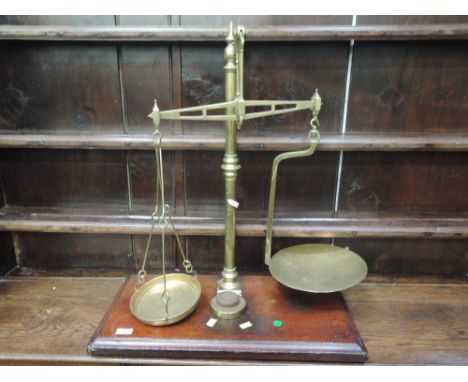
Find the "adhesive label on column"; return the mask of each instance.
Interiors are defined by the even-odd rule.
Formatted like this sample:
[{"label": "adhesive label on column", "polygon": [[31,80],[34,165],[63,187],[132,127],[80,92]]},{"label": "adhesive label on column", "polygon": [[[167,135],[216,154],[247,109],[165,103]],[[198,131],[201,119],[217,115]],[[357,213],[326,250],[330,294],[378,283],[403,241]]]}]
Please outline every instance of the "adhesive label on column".
[{"label": "adhesive label on column", "polygon": [[233,207],[237,209],[239,206],[239,202],[235,200],[231,199],[227,199],[227,203]]}]

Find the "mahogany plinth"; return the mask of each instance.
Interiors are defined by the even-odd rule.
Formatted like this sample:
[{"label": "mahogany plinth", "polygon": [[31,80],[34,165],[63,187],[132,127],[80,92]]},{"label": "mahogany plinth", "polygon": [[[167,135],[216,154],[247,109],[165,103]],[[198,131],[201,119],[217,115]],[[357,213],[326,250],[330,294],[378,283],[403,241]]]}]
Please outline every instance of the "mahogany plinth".
[{"label": "mahogany plinth", "polygon": [[[129,311],[129,302],[134,290],[136,276],[131,276],[119,291],[88,345],[88,352],[96,356],[146,357],[208,359],[280,361],[320,361],[343,362],[364,362],[367,358],[367,351],[352,318],[341,293],[323,294],[313,294],[291,290],[279,284],[270,276],[241,276],[243,294],[249,304],[246,311],[239,319],[229,320],[218,320],[214,327],[210,328],[205,324],[212,316],[210,310],[210,299],[216,294],[217,276],[200,276],[199,280],[202,286],[202,294],[199,306],[193,314],[177,324],[163,327],[153,327],[140,323]],[[134,329],[131,335],[116,335],[118,328]],[[254,326],[243,330],[238,325],[249,320]],[[281,327],[272,325],[275,320],[281,320]]]}]

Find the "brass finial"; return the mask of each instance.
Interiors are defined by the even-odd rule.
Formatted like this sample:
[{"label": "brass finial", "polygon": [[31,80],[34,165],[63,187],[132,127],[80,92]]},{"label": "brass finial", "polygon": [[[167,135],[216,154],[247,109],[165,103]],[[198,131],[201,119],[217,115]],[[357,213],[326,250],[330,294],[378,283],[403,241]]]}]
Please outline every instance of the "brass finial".
[{"label": "brass finial", "polygon": [[230,21],[229,30],[228,36],[226,38],[226,42],[228,42],[229,43],[234,41],[234,32],[233,21]]},{"label": "brass finial", "polygon": [[312,111],[314,116],[318,116],[319,113],[321,109],[322,103],[322,101],[317,89],[315,89],[315,92],[312,98],[313,104]]},{"label": "brass finial", "polygon": [[229,62],[230,64],[234,60],[235,54],[234,40],[233,29],[233,23],[231,20],[230,24],[228,36],[226,37],[227,47],[226,45],[224,56],[225,56],[225,60]]},{"label": "brass finial", "polygon": [[155,98],[154,102],[154,106],[152,112],[147,116],[152,119],[153,119],[154,124],[157,129],[159,127],[160,119],[160,112],[157,104],[157,100]]}]

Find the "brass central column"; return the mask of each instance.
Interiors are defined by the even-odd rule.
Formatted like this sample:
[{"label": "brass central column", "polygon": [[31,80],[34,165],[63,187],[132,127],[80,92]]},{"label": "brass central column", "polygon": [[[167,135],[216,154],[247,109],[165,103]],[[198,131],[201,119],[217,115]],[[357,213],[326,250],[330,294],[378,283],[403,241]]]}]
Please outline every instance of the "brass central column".
[{"label": "brass central column", "polygon": [[[226,63],[224,68],[225,76],[225,101],[212,104],[169,110],[160,112],[156,104],[150,116],[158,127],[160,119],[188,121],[225,121],[225,153],[221,167],[224,175],[225,185],[225,221],[224,266],[221,279],[219,280],[216,294],[211,301],[211,311],[216,318],[231,319],[241,316],[247,306],[242,294],[241,287],[235,265],[236,211],[238,204],[236,200],[236,178],[240,167],[237,152],[237,131],[242,125],[245,120],[260,118],[309,109],[317,115],[320,109],[321,103],[318,93],[309,100],[244,100],[243,90],[244,48],[246,29],[242,26],[238,26],[234,29],[231,21],[224,54]],[[251,110],[260,107],[261,111]],[[265,257],[268,264],[269,257]]]},{"label": "brass central column", "polygon": [[[244,48],[246,29],[242,26],[238,26],[234,29],[231,21],[224,54],[226,64],[224,68],[225,76],[225,101],[212,104],[162,111],[158,110],[156,103],[150,116],[158,127],[161,119],[187,121],[225,121],[225,153],[221,167],[224,175],[225,185],[225,220],[224,267],[222,273],[222,277],[219,281],[216,296],[212,298],[211,303],[212,314],[216,317],[226,319],[238,318],[244,312],[246,305],[242,292],[235,265],[236,211],[238,204],[236,200],[236,178],[240,167],[237,152],[237,131],[242,125],[245,120],[260,118],[310,109],[316,119],[321,106],[320,98],[317,92],[310,100],[244,100],[243,90]],[[272,240],[267,238],[267,253],[265,258],[268,265],[270,257],[268,243]],[[261,107],[261,111],[251,110]]]},{"label": "brass central column", "polygon": [[[225,153],[221,167],[223,171],[225,182],[225,239],[224,250],[225,254],[222,278],[219,282],[217,294],[211,301],[212,312],[216,317],[230,319],[238,317],[242,314],[246,307],[246,303],[241,291],[235,264],[235,230],[236,200],[236,179],[238,171],[240,168],[236,147],[237,127],[237,121],[225,121]],[[226,39],[227,45],[224,53],[226,64],[224,68],[225,74],[225,101],[234,101],[238,92],[238,66],[236,54],[236,41],[233,34],[233,27],[231,22],[230,31]],[[234,114],[235,110],[234,106],[226,108],[226,114]]]}]

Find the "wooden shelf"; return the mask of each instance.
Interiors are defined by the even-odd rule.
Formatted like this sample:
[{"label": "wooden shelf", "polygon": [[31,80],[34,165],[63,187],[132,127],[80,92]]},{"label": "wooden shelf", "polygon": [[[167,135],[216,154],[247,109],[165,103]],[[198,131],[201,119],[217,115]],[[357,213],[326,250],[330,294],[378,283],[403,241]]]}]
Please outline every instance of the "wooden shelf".
[{"label": "wooden shelf", "polygon": [[[86,351],[86,345],[115,295],[124,281],[124,277],[73,277],[55,276],[51,274],[47,277],[9,276],[0,281],[0,311],[4,312],[0,334],[0,364],[211,364],[238,364],[247,362],[230,360],[199,360],[191,358],[176,360],[153,358],[92,357]],[[428,364],[455,365],[468,364],[468,343],[465,336],[468,285],[465,280],[446,280],[441,278],[430,283],[421,283],[419,277],[407,277],[401,280],[392,276],[369,276],[363,283],[345,292],[345,300],[368,349],[370,364]]]},{"label": "wooden shelf", "polygon": [[[359,213],[355,214],[340,215],[336,217],[317,213],[314,217],[284,218],[276,218],[273,228],[273,234],[278,237],[319,238],[339,237],[344,238],[354,237],[391,238],[397,237],[404,238],[451,238],[455,239],[468,238],[468,217],[463,215],[444,217],[377,215]],[[71,210],[46,211],[39,209],[6,207],[0,214],[0,230],[18,232],[73,233],[116,234],[148,234],[151,229],[150,215],[141,215],[119,212],[100,214],[87,213]],[[173,217],[174,223],[181,235],[194,236],[224,236],[224,219],[220,217],[186,217]],[[266,219],[245,218],[239,217],[237,221],[236,232],[237,236],[265,237]],[[160,232],[156,226],[155,232]]]},{"label": "wooden shelf", "polygon": [[[322,135],[318,150],[325,151],[468,151],[468,134],[426,133],[416,134],[390,135],[374,134]],[[155,148],[151,134],[81,134],[59,133],[20,133],[16,134],[6,133],[0,133],[0,148],[74,149],[121,150],[151,150]],[[245,151],[284,151],[302,149],[307,146],[306,135],[290,135],[278,136],[238,137],[238,149]],[[202,135],[191,135],[187,134],[173,135],[166,134],[162,142],[163,150],[224,150],[224,136]]]},{"label": "wooden shelf", "polygon": [[[274,26],[248,27],[248,41],[316,41],[377,40],[455,40],[468,38],[468,24],[459,24],[405,25],[373,25],[351,26],[336,25],[328,26]],[[188,27],[85,27],[63,26],[34,26],[0,25],[0,40],[71,41],[139,41],[143,42],[160,41],[188,42],[195,41],[224,41],[228,28]]]}]

